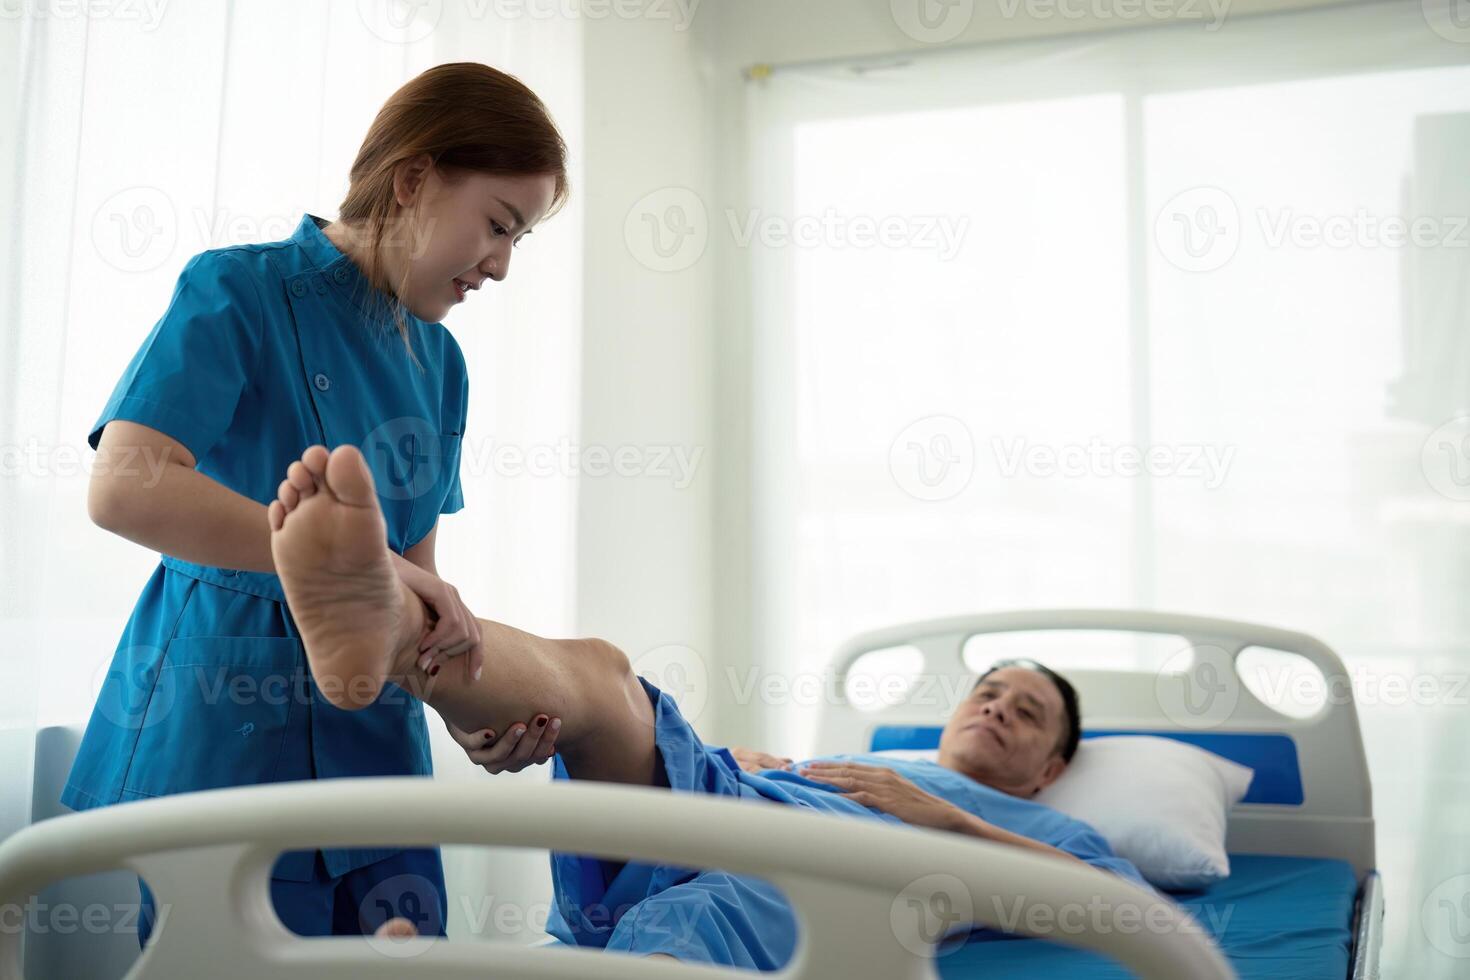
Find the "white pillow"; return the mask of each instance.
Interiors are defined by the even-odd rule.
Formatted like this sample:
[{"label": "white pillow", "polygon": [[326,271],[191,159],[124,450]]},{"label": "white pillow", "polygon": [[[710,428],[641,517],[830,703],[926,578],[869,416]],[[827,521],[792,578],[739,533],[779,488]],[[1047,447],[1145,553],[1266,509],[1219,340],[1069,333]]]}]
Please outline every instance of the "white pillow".
[{"label": "white pillow", "polygon": [[[1092,826],[1106,839],[1115,853],[1134,864],[1146,880],[1158,887],[1177,890],[1201,888],[1228,877],[1230,869],[1225,847],[1227,811],[1245,795],[1254,774],[1252,769],[1178,740],[1154,736],[1108,736],[1083,740],[1065,773],[1033,799]],[[878,754],[901,758],[935,760],[938,751],[894,750]]]}]

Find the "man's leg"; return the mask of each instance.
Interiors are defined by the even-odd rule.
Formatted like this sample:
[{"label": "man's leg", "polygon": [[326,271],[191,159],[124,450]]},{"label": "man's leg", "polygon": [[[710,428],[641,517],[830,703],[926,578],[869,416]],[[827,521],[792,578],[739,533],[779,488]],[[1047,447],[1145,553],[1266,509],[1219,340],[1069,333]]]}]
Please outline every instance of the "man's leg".
[{"label": "man's leg", "polygon": [[549,640],[485,619],[479,621],[485,654],[484,670],[479,681],[469,681],[461,670],[445,670],[432,680],[416,667],[418,640],[424,635],[425,613],[422,601],[400,581],[390,561],[383,520],[370,472],[356,447],[342,445],[328,455],[324,447],[311,447],[288,473],[280,498],[270,508],[274,559],[313,674],[324,695],[337,706],[352,710],[371,704],[386,681],[421,697],[459,728],[504,730],[540,712],[564,720],[556,745],[569,773],[577,778],[648,785],[657,783],[652,705],[622,651],[598,639]]}]

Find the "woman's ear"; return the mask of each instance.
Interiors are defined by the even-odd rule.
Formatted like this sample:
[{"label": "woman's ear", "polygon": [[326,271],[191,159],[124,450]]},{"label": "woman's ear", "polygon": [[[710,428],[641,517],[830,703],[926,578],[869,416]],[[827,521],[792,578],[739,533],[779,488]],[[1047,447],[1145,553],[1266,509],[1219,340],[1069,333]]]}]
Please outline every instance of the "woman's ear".
[{"label": "woman's ear", "polygon": [[428,153],[422,153],[417,156],[400,162],[394,169],[393,179],[395,200],[402,206],[407,207],[413,204],[418,196],[422,195],[423,189],[434,162]]}]

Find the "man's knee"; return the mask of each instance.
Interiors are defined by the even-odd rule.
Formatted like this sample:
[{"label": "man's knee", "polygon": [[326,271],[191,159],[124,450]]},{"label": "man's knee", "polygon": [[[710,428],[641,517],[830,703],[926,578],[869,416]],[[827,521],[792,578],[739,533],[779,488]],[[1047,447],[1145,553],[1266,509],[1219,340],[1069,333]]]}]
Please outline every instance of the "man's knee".
[{"label": "man's knee", "polygon": [[610,681],[624,684],[636,678],[629,658],[619,647],[605,640],[597,638],[590,638],[582,641],[586,646],[586,655],[594,671],[605,681]]}]

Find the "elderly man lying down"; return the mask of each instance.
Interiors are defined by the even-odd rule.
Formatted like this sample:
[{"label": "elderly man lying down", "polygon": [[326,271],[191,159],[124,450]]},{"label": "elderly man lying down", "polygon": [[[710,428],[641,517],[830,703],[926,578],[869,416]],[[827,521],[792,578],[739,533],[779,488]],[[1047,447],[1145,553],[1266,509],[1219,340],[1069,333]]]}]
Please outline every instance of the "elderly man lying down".
[{"label": "elderly man lying down", "polygon": [[[270,512],[274,559],[316,683],[333,703],[348,710],[371,704],[387,681],[420,695],[455,727],[506,732],[539,714],[565,720],[556,738],[558,778],[610,781],[754,799],[857,818],[907,823],[1006,843],[1095,865],[1143,885],[1141,875],[1088,826],[1028,799],[1062,774],[1078,743],[1078,710],[1071,686],[1055,675],[1020,666],[1004,667],[984,676],[944,729],[937,764],[861,756],[815,761],[794,770],[745,771],[727,749],[706,747],[669,697],[632,672],[627,656],[604,640],[546,640],[491,621],[478,621],[486,659],[479,679],[431,666],[433,682],[418,665],[427,611],[394,571],[370,472],[355,447],[316,447],[291,467]],[[766,970],[781,968],[795,950],[796,926],[790,907],[772,886],[748,876],[553,854],[555,906],[548,929],[565,943]]]}]

